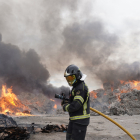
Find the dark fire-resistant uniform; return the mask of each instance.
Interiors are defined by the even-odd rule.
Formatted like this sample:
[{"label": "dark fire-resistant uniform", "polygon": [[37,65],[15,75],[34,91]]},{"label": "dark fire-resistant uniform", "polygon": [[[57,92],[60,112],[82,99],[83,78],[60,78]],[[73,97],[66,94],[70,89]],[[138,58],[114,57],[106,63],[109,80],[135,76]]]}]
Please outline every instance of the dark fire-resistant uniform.
[{"label": "dark fire-resistant uniform", "polygon": [[85,138],[87,127],[89,123],[90,117],[90,99],[88,88],[85,83],[84,81],[80,81],[80,80],[74,84],[69,96],[69,103],[64,105],[63,106],[63,110],[69,112],[70,118],[69,124],[66,137],[66,140],[84,140]]}]

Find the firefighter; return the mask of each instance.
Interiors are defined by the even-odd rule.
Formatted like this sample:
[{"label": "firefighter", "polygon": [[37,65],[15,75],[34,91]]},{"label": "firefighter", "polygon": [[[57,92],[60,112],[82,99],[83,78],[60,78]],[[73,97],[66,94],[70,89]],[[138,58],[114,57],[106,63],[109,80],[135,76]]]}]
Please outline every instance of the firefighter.
[{"label": "firefighter", "polygon": [[79,68],[75,65],[69,65],[66,69],[64,75],[69,85],[72,86],[72,89],[70,93],[69,94],[69,102],[65,104],[64,105],[62,101],[63,110],[69,112],[69,123],[67,132],[66,136],[66,140],[85,140],[86,133],[87,127],[89,123],[90,117],[90,99],[88,88],[85,83],[84,80],[86,76],[84,73],[83,75]]}]

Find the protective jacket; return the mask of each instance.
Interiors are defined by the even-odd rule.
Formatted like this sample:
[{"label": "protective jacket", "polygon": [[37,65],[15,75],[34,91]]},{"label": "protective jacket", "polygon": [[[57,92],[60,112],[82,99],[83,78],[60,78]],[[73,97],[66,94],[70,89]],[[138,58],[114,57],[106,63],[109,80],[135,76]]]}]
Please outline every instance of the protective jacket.
[{"label": "protective jacket", "polygon": [[70,121],[72,121],[76,123],[84,125],[88,125],[89,124],[90,114],[90,97],[89,93],[88,88],[85,83],[84,81],[80,81],[80,80],[74,84],[72,89],[69,95],[69,103],[64,105],[63,108],[63,110],[69,112],[70,117]]}]

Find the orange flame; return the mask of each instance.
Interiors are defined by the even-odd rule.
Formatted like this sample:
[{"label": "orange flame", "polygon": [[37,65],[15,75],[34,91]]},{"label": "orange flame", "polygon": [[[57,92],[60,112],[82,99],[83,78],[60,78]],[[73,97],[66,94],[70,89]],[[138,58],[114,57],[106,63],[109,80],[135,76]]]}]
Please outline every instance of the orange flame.
[{"label": "orange flame", "polygon": [[120,80],[120,82],[121,84],[126,83],[122,80]]},{"label": "orange flame", "polygon": [[17,97],[12,91],[12,87],[11,87],[7,89],[6,90],[6,85],[2,85],[2,91],[0,99],[0,113],[5,114],[9,113],[8,114],[10,115],[25,116],[29,115],[27,116],[31,116],[30,114],[24,113],[23,114],[24,110],[28,110],[28,112],[30,112],[28,107],[22,104],[21,102]]},{"label": "orange flame", "polygon": [[[123,84],[133,83],[134,84],[134,88],[132,89],[135,89],[140,90],[140,81],[134,81],[136,80],[129,81],[131,80],[127,81],[122,81],[121,79],[120,83]],[[122,93],[124,93],[123,90]],[[126,92],[126,91],[125,90],[125,92]]]},{"label": "orange flame", "polygon": [[56,109],[57,109],[57,105],[55,104],[53,108]]},{"label": "orange flame", "polygon": [[54,102],[56,100],[51,99],[50,100]]},{"label": "orange flame", "polygon": [[97,93],[95,91],[91,91],[90,94],[92,98],[93,96],[96,100],[97,96]]},{"label": "orange flame", "polygon": [[[129,89],[119,89],[120,91],[120,93],[126,93],[132,91],[134,89],[140,90],[140,81],[133,80],[131,81],[132,80],[126,81],[121,80],[120,83],[124,85],[126,84],[130,84],[133,86],[129,88],[131,89],[127,88]],[[119,94],[118,96],[118,100],[121,101],[120,96]]]},{"label": "orange flame", "polygon": [[118,97],[118,101],[121,101],[120,96],[121,95],[116,96]]}]

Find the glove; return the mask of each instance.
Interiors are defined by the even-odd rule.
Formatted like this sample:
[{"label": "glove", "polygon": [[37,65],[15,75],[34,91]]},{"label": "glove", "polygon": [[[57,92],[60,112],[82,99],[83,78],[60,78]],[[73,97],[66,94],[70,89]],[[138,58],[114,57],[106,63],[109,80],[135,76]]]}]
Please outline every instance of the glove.
[{"label": "glove", "polygon": [[66,112],[67,111],[68,112],[67,108],[66,110],[66,106],[67,106],[71,105],[67,103],[68,104],[64,104],[62,107],[64,112],[65,111]]},{"label": "glove", "polygon": [[68,104],[68,101],[63,100],[61,103],[61,106],[65,105],[63,104]]}]

